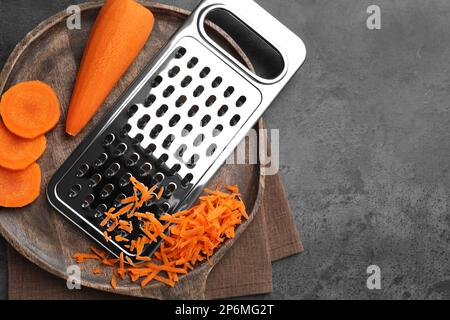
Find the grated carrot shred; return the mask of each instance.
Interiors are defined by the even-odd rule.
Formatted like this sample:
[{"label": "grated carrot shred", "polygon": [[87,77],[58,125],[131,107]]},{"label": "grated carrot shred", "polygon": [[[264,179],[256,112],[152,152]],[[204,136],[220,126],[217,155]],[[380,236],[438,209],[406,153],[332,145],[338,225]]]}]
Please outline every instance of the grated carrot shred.
[{"label": "grated carrot shred", "polygon": [[96,275],[104,275],[104,273],[100,267],[98,266],[92,269],[92,273]]},{"label": "grated carrot shred", "polygon": [[[87,259],[99,260],[101,265],[114,268],[111,280],[111,286],[116,289],[118,277],[123,281],[128,274],[131,282],[135,282],[142,278],[140,285],[144,287],[153,281],[158,281],[172,287],[180,280],[179,276],[187,274],[199,263],[204,261],[212,265],[211,258],[216,250],[228,239],[235,237],[235,228],[249,218],[237,186],[225,185],[225,191],[205,189],[205,194],[199,198],[199,203],[189,209],[172,214],[164,214],[157,219],[153,213],[140,211],[144,203],[153,198],[160,199],[165,191],[161,185],[157,195],[153,193],[159,186],[147,187],[132,176],[130,180],[133,185],[133,195],[122,200],[122,208],[109,208],[103,221],[105,226],[111,219],[113,223],[103,234],[107,242],[111,240],[110,232],[118,228],[130,234],[133,230],[133,224],[131,220],[126,220],[132,217],[139,220],[142,235],[131,240],[119,235],[114,236],[116,242],[130,242],[126,245],[130,252],[136,254],[136,260],[142,262],[135,265],[129,256],[124,256],[123,252],[118,259],[109,259],[107,253],[91,247],[92,253],[77,253],[72,256],[77,263],[84,263]],[[157,241],[162,238],[161,245],[151,258],[143,254],[147,245]],[[94,268],[96,274],[102,272],[100,266]]]}]

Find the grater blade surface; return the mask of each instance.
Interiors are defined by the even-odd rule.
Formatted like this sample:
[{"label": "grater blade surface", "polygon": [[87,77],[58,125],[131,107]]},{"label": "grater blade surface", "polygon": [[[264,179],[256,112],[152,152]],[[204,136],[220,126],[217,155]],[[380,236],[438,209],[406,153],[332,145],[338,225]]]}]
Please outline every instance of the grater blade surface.
[{"label": "grater blade surface", "polygon": [[[48,186],[48,199],[54,207],[115,255],[123,253],[132,258],[134,254],[121,244],[112,240],[106,242],[102,234],[110,225],[100,226],[107,210],[112,207],[119,207],[121,200],[132,194],[131,175],[144,184],[161,186],[165,189],[161,200],[151,200],[141,210],[154,213],[157,218],[164,213],[172,213],[185,208],[193,203],[207,182],[253,125],[304,60],[304,47],[300,39],[293,35],[302,50],[298,55],[299,60],[291,68],[286,67],[282,77],[273,83],[267,83],[249,75],[225,53],[219,50],[206,39],[200,23],[212,5],[224,6],[213,1],[207,0],[201,3],[184,26],[174,36],[157,57],[118,101],[112,109],[74,152],[54,176]],[[141,236],[139,227],[140,221],[132,217],[133,229],[132,235],[118,229],[115,234],[131,239]],[[143,254],[150,255],[157,249],[159,242],[147,245]],[[250,5],[262,9],[253,2],[245,0]]]}]

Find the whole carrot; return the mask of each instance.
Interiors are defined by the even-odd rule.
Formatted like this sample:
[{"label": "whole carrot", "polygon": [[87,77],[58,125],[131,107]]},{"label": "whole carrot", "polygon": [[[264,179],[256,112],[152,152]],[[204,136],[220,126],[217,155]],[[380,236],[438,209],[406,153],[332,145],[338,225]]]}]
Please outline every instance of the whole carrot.
[{"label": "whole carrot", "polygon": [[133,0],[107,0],[97,17],[84,52],[69,108],[66,125],[66,132],[73,136],[77,135],[89,121],[104,101],[112,89],[134,60],[145,44],[152,31],[154,23],[154,17],[148,9]]}]

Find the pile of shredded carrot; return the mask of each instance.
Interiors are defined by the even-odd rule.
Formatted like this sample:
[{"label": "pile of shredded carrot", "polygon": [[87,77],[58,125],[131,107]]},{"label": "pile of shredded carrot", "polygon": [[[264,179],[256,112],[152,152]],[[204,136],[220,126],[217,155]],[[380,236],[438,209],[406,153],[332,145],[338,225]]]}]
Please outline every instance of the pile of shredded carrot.
[{"label": "pile of shredded carrot", "polygon": [[[91,248],[91,253],[76,253],[73,257],[77,263],[83,263],[88,259],[98,260],[99,264],[92,270],[93,274],[104,275],[101,266],[113,268],[113,275],[111,281],[111,287],[116,288],[118,278],[124,280],[127,274],[132,282],[140,281],[140,285],[144,287],[153,280],[159,281],[173,287],[179,279],[179,275],[186,274],[195,267],[196,263],[207,260],[212,256],[217,248],[226,240],[235,236],[235,227],[242,223],[243,219],[248,219],[244,203],[241,199],[237,186],[225,186],[226,191],[204,189],[206,194],[200,198],[198,204],[190,209],[172,214],[163,214],[158,221],[153,213],[139,211],[145,202],[154,198],[159,199],[163,193],[163,187],[155,194],[158,187],[154,186],[149,189],[132,176],[134,194],[123,200],[121,208],[112,208],[106,212],[106,218],[101,222],[102,226],[110,224],[104,235],[107,242],[112,238],[108,233],[118,228],[130,233],[134,227],[130,220],[134,215],[140,222],[140,228],[144,235],[130,241],[120,236],[115,236],[115,242],[131,242],[123,246],[136,255],[136,259],[144,262],[135,265],[130,258],[122,253],[119,258],[110,258],[106,253],[95,248]],[[141,256],[146,245],[158,241],[158,237],[164,239],[153,257]]]}]

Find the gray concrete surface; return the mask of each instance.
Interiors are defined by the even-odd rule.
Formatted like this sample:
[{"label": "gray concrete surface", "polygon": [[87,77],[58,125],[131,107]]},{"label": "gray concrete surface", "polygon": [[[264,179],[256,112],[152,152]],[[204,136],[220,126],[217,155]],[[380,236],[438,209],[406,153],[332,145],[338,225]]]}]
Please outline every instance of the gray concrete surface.
[{"label": "gray concrete surface", "polygon": [[[281,170],[306,250],[303,254],[275,263],[273,268],[274,290],[272,294],[256,297],[282,299],[385,299],[450,298],[450,232],[449,199],[450,177],[450,2],[443,0],[416,1],[362,0],[330,1],[316,0],[258,0],[258,2],[303,38],[309,51],[305,65],[266,114],[268,127],[280,129]],[[16,43],[41,20],[77,1],[0,0],[0,65],[4,61]],[[366,286],[366,268],[371,264],[379,265],[382,273],[382,290],[369,291]],[[381,7],[382,30],[366,29],[367,7],[374,3]],[[3,244],[0,248],[1,297],[5,297],[5,257]],[[161,1],[191,9],[198,1]]]}]

